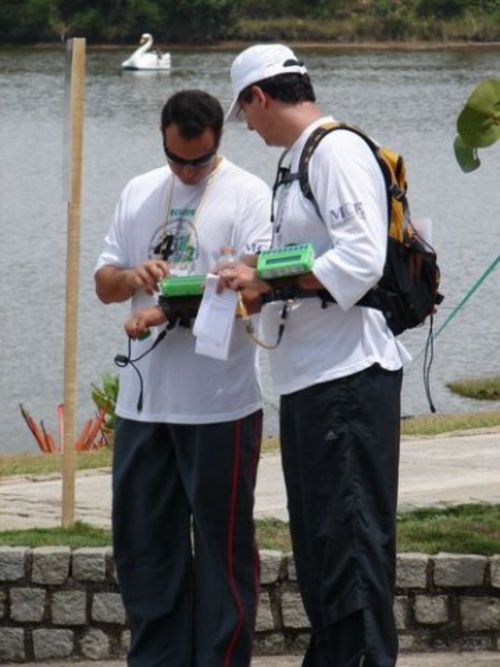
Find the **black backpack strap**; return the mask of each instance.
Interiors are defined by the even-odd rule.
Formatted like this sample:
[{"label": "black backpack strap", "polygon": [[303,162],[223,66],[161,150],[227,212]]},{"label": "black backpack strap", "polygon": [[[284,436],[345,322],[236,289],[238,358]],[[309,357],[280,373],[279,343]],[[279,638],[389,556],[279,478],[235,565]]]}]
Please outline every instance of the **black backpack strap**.
[{"label": "black backpack strap", "polygon": [[[343,129],[353,132],[365,141],[375,157],[381,169],[386,186],[387,199],[388,231],[390,226],[391,218],[391,197],[396,195],[392,192],[393,184],[391,174],[387,165],[380,157],[378,151],[379,147],[377,143],[367,135],[358,127],[335,121],[324,124],[313,131],[306,142],[299,160],[298,177],[303,195],[312,202],[319,218],[323,220],[319,207],[312,191],[308,175],[309,162],[314,152],[322,139],[333,131]],[[357,301],[356,305],[374,308],[383,311],[387,310],[377,284],[365,294],[361,299]],[[329,302],[336,302],[334,298],[324,289],[301,294],[302,297],[315,295],[320,297],[323,308]],[[403,164],[401,156],[397,165],[397,172],[401,171]],[[401,193],[398,188],[398,196],[404,197],[407,192]]]},{"label": "black backpack strap", "polygon": [[[303,195],[313,203],[318,216],[322,219],[319,207],[312,191],[308,176],[309,164],[311,158],[318,145],[325,136],[336,130],[341,129],[351,131],[364,140],[371,150],[381,169],[386,185],[387,199],[388,225],[390,225],[391,207],[391,197],[398,199],[405,197],[406,191],[401,191],[392,181],[391,175],[387,165],[380,157],[378,151],[379,145],[361,129],[356,126],[337,121],[333,121],[320,126],[313,131],[306,142],[299,160],[298,174],[298,178]],[[398,177],[403,165],[403,161],[400,156],[396,170],[396,175]]]},{"label": "black backpack strap", "polygon": [[311,158],[318,145],[325,136],[338,128],[341,124],[337,122],[329,122],[315,129],[308,138],[300,156],[297,177],[299,181],[301,190],[303,194],[313,205],[319,218],[322,219],[319,207],[312,191],[308,176],[309,164]]}]

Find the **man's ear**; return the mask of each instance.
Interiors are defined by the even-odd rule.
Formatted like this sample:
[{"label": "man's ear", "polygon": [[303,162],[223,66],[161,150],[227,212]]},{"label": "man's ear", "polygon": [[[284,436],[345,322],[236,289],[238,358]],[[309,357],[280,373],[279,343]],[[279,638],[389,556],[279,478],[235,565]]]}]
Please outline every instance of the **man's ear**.
[{"label": "man's ear", "polygon": [[263,107],[267,105],[268,99],[268,95],[258,86],[256,85],[251,87],[252,97],[256,99],[259,106]]}]

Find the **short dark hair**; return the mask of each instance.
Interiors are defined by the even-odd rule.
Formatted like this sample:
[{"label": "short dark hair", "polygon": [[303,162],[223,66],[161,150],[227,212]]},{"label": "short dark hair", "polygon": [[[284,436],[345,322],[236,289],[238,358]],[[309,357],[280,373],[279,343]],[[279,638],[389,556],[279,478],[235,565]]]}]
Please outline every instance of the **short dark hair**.
[{"label": "short dark hair", "polygon": [[252,94],[251,90],[252,86],[258,86],[273,99],[290,104],[295,104],[306,101],[315,102],[316,98],[311,80],[308,74],[293,73],[284,73],[256,82],[248,86],[242,91],[238,97],[239,102],[249,103],[252,98]]},{"label": "short dark hair", "polygon": [[176,124],[182,137],[189,139],[198,137],[208,128],[213,130],[217,145],[219,144],[222,132],[224,116],[222,106],[216,98],[202,90],[183,90],[172,95],[165,104],[161,113],[161,128],[162,132],[172,124]]}]

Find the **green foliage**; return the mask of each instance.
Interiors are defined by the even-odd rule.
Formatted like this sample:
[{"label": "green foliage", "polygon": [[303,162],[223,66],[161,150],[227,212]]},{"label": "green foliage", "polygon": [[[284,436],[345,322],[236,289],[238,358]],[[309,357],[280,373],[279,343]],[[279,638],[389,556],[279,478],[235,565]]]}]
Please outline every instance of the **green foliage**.
[{"label": "green foliage", "polygon": [[119,387],[119,377],[110,373],[104,373],[102,380],[102,384],[100,387],[91,383],[91,396],[98,410],[102,409],[106,410],[105,429],[108,433],[114,432],[115,420],[115,410]]},{"label": "green foliage", "polygon": [[168,41],[189,44],[207,43],[223,39],[248,39],[258,41],[279,39],[316,40],[344,42],[360,39],[378,40],[429,39],[470,39],[494,41],[500,39],[500,0],[276,0],[270,4],[267,0],[132,0],[98,0],[90,4],[85,0],[3,0],[0,4],[0,39],[5,42],[28,42],[58,40],[66,36],[85,36],[89,42],[136,42],[142,32],[151,32],[157,41]]},{"label": "green foliage", "polygon": [[243,14],[244,18],[253,19],[264,19],[284,17],[290,16],[289,0],[275,0],[271,3],[267,0],[252,0],[244,5]]},{"label": "green foliage", "polygon": [[457,135],[454,142],[454,152],[457,160],[461,168],[464,173],[469,173],[479,168],[481,162],[479,158],[477,149],[466,145],[460,136]]},{"label": "green foliage", "polygon": [[132,36],[136,41],[143,32],[150,32],[157,38],[163,39],[165,35],[165,25],[166,21],[165,16],[164,3],[159,3],[154,0],[126,0],[123,15],[121,21],[115,21],[113,27],[108,27],[108,33],[110,36],[114,33],[121,38],[130,39]]},{"label": "green foliage", "polygon": [[418,0],[416,7],[416,13],[420,16],[433,16],[439,18],[451,18],[462,15],[466,8],[470,7],[471,3],[469,0]]},{"label": "green foliage", "polygon": [[78,12],[74,15],[69,26],[69,31],[72,36],[76,37],[83,36],[92,41],[102,40],[106,33],[106,22],[105,18],[97,9],[89,7]]},{"label": "green foliage", "polygon": [[405,11],[399,0],[374,0],[371,4],[372,12],[374,16],[383,18],[387,18],[392,16],[396,16],[400,15],[402,10]]},{"label": "green foliage", "polygon": [[479,167],[480,162],[477,156],[477,149],[490,146],[500,139],[500,79],[485,79],[473,91],[459,115],[457,122],[457,129],[458,135],[455,140],[454,147],[456,159],[463,171],[467,173]]},{"label": "green foliage", "polygon": [[472,147],[488,147],[500,139],[500,79],[486,79],[477,86],[472,93],[457,120],[457,130],[464,143]]},{"label": "green foliage", "polygon": [[0,30],[4,40],[15,42],[28,42],[49,39],[57,32],[59,25],[58,0],[24,0],[20,2],[16,0],[3,0],[0,4]]},{"label": "green foliage", "polygon": [[171,1],[166,4],[166,38],[173,42],[194,43],[204,43],[225,38],[236,21],[241,0],[177,0],[173,2]]},{"label": "green foliage", "polygon": [[282,41],[286,42],[299,40],[324,41],[338,41],[341,37],[342,30],[339,21],[327,20],[307,20],[297,17],[284,17],[270,20],[250,19],[240,21],[232,38],[250,42],[273,41]]}]

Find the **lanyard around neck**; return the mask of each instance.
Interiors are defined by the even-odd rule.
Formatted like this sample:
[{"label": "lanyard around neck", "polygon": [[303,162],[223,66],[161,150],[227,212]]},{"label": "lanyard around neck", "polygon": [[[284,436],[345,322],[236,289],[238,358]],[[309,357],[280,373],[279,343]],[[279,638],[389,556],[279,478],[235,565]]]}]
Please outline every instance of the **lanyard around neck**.
[{"label": "lanyard around neck", "polygon": [[[215,161],[214,168],[206,180],[205,186],[198,203],[195,212],[192,224],[192,228],[189,236],[191,237],[199,221],[200,216],[200,212],[205,201],[209,190],[217,174],[218,174],[220,165],[222,161],[222,156],[216,156]],[[178,177],[171,171],[171,179],[169,191],[167,199],[165,222],[165,230],[168,224],[171,209],[173,201],[173,194],[175,181]]]}]

